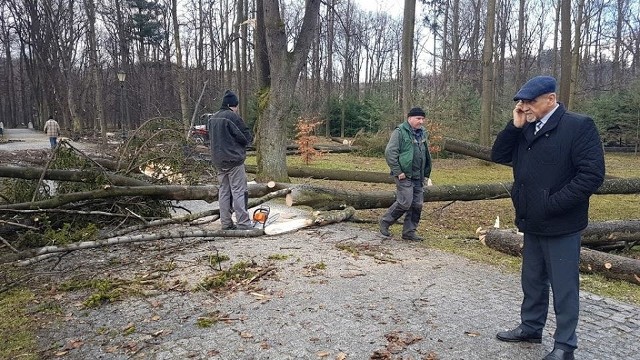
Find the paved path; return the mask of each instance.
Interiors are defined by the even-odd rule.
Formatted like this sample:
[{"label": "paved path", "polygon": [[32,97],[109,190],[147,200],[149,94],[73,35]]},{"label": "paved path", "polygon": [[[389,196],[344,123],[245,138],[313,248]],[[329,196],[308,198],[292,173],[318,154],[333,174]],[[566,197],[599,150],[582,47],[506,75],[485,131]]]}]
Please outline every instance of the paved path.
[{"label": "paved path", "polygon": [[[122,277],[143,276],[159,266],[153,261],[172,262],[177,267],[163,276],[164,289],[176,284],[188,284],[181,290],[154,292],[90,310],[80,308],[81,293],[65,293],[63,297],[65,321],[53,325],[42,336],[43,347],[81,342],[81,346],[66,353],[68,359],[187,359],[521,359],[541,359],[553,346],[554,318],[550,317],[541,345],[504,343],[495,339],[495,332],[517,325],[520,296],[519,274],[502,272],[494,267],[412,243],[381,239],[376,233],[356,228],[351,224],[337,224],[278,236],[243,239],[225,238],[211,242],[185,241],[177,248],[175,241],[136,245],[128,248],[95,250],[69,255],[62,262],[61,275],[69,268],[80,266],[103,276]],[[640,359],[640,308],[583,292],[577,359]],[[241,287],[228,294],[193,290],[206,275],[216,273],[200,261],[216,251],[229,256],[230,262],[251,261],[262,267],[275,267],[274,271],[248,287]],[[223,318],[210,327],[202,328],[197,325],[199,318]],[[130,261],[125,269],[104,266],[115,261]],[[287,255],[285,260],[273,260],[273,255]]]},{"label": "paved path", "polygon": [[[38,337],[44,358],[89,359],[402,359],[541,359],[553,346],[554,317],[551,313],[541,345],[505,343],[495,340],[495,332],[518,325],[521,294],[518,275],[418,244],[381,239],[375,232],[344,223],[275,236],[243,239],[223,238],[207,241],[192,239],[161,241],[74,252],[66,256],[51,270],[56,261],[40,263],[35,268],[36,273],[52,275],[49,281],[64,281],[83,271],[93,278],[136,279],[142,284],[134,296],[93,309],[85,309],[81,304],[89,295],[88,291],[52,292],[51,299],[32,305],[34,309],[44,309],[50,300],[62,315],[44,327]],[[582,292],[581,297],[581,316],[578,329],[579,345],[575,358],[587,360],[640,359],[640,307]],[[247,286],[240,286],[230,293],[198,291],[198,284],[206,277],[217,273],[207,262],[216,251],[229,257],[223,268],[244,260],[274,270]],[[26,139],[23,149],[48,148],[48,139],[43,133],[24,129],[5,129],[5,134],[14,139]],[[280,213],[281,219],[303,216],[304,211],[286,210],[273,203],[273,213]],[[208,327],[198,327],[198,319],[222,319]],[[202,202],[195,205],[190,202],[189,207],[201,208],[213,205]],[[202,228],[217,228],[217,222],[198,226]],[[21,142],[12,142],[11,149],[19,147]],[[7,150],[6,144],[0,144],[0,150]]]},{"label": "paved path", "polygon": [[16,150],[39,149],[50,149],[49,137],[44,132],[31,129],[22,128],[12,129],[4,128],[4,139],[0,139],[0,150],[10,150],[14,151]]}]

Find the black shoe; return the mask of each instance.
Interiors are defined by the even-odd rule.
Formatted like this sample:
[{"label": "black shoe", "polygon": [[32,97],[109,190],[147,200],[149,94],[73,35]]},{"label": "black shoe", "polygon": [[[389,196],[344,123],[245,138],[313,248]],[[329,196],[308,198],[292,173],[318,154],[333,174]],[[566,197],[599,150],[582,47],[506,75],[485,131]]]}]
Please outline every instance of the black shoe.
[{"label": "black shoe", "polygon": [[403,240],[414,241],[419,241],[417,242],[424,241],[424,238],[419,236],[414,233],[410,233],[412,234],[403,234],[402,237]]},{"label": "black shoe", "polygon": [[546,355],[543,359],[544,360],[575,360],[574,356],[573,351],[566,351],[558,348],[554,348],[553,351]]},{"label": "black shoe", "polygon": [[496,336],[498,340],[509,342],[521,342],[538,343],[542,343],[541,336],[531,335],[533,334],[526,334],[520,327],[514,328],[516,329],[500,332]]},{"label": "black shoe", "polygon": [[223,225],[222,230],[236,230],[237,228],[235,224],[233,224],[228,226],[224,226]]},{"label": "black shoe", "polygon": [[390,237],[391,235],[390,231],[389,230],[389,226],[388,226],[381,220],[379,223],[379,230],[380,234],[386,237]]}]

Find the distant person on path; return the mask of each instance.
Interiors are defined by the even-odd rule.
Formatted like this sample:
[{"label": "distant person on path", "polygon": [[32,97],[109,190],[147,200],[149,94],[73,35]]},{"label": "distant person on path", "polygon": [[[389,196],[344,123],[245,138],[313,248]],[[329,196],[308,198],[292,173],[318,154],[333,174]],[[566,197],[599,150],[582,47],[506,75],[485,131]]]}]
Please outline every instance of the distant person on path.
[{"label": "distant person on path", "polygon": [[[219,184],[219,194],[218,199],[221,225],[223,230],[251,230],[252,226],[247,207],[247,180],[244,162],[246,158],[246,147],[252,143],[253,139],[251,132],[242,119],[237,113],[239,100],[235,93],[227,89],[224,95],[220,110],[209,117],[208,126],[210,142],[211,160],[217,171],[217,177]],[[231,213],[235,212],[237,225],[232,222]]]},{"label": "distant person on path", "polygon": [[430,186],[430,176],[432,165],[428,142],[428,135],[426,130],[423,126],[425,119],[425,111],[418,107],[414,107],[408,112],[406,121],[397,126],[392,133],[385,150],[385,158],[396,184],[396,200],[382,217],[379,223],[379,232],[386,237],[391,236],[389,227],[405,214],[401,238],[405,240],[418,241],[425,240],[416,233],[422,212],[424,197],[424,185],[425,179]]},{"label": "distant person on path", "polygon": [[57,142],[57,138],[59,137],[60,133],[60,128],[58,122],[54,120],[52,116],[50,116],[48,120],[46,122],[44,127],[44,131],[49,137],[51,148],[52,149],[56,148]]},{"label": "distant person on path", "polygon": [[591,117],[567,111],[562,103],[556,102],[556,80],[549,76],[537,76],[525,83],[512,100],[516,101],[512,119],[498,135],[492,149],[492,160],[503,164],[512,163],[514,178],[511,196],[515,211],[515,222],[520,232],[524,232],[524,246],[522,250],[522,262],[521,283],[524,297],[521,306],[521,324],[514,329],[497,333],[497,338],[502,341],[540,343],[548,312],[550,286],[552,291],[556,322],[554,349],[543,358],[549,360],[574,359],[574,351],[577,347],[576,329],[579,313],[579,266],[581,233],[588,223],[589,198],[603,183],[605,171],[603,147],[596,127]]},{"label": "distant person on path", "polygon": [[0,137],[3,137],[4,135],[4,125],[2,121],[0,121]]}]

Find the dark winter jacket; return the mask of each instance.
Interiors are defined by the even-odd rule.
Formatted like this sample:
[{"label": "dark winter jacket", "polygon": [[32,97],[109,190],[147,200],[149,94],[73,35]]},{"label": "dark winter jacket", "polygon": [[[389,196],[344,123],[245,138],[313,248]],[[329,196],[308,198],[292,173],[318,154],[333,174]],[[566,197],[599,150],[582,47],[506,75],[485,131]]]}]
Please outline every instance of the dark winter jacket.
[{"label": "dark winter jacket", "polygon": [[430,177],[432,165],[428,144],[427,134],[424,128],[418,129],[421,136],[417,137],[415,132],[409,123],[405,121],[394,130],[386,147],[385,152],[386,161],[390,168],[391,175],[396,176],[403,173],[410,179],[422,179]]},{"label": "dark winter jacket", "polygon": [[511,120],[499,134],[492,148],[492,160],[498,163],[512,163],[513,167],[514,181],[511,195],[516,214],[515,223],[521,232],[544,236],[556,236],[570,234],[583,230],[588,224],[589,197],[603,184],[605,170],[603,149],[597,129],[592,119],[583,115],[566,111],[564,105],[560,104],[539,132],[534,136],[534,123],[527,124],[522,128],[516,128]]},{"label": "dark winter jacket", "polygon": [[221,108],[218,112],[209,116],[208,123],[208,127],[210,142],[211,160],[214,166],[219,169],[229,169],[243,164],[246,158],[246,147],[252,143],[253,139],[251,132],[242,119],[242,118],[229,108],[225,106]]}]

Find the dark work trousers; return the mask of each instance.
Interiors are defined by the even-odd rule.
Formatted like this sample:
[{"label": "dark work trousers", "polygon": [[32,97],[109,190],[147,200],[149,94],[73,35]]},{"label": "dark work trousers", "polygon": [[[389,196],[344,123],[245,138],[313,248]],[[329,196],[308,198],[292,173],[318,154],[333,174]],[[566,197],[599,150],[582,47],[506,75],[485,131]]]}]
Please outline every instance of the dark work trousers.
[{"label": "dark work trousers", "polygon": [[219,190],[218,201],[220,212],[220,219],[222,227],[231,227],[233,224],[231,213],[235,211],[237,224],[250,227],[251,223],[248,212],[245,198],[247,194],[247,181],[244,163],[240,165],[229,169],[217,169],[217,177],[219,184]]},{"label": "dark work trousers", "polygon": [[521,308],[521,327],[526,333],[541,335],[547,318],[549,303],[549,288],[551,287],[556,318],[556,330],[554,334],[555,347],[568,351],[572,351],[577,348],[577,337],[575,332],[579,315],[579,266],[581,235],[580,232],[566,235],[549,237],[524,233],[524,246],[522,252],[523,261],[521,279],[524,297]]},{"label": "dark work trousers", "polygon": [[406,179],[400,180],[395,176],[396,188],[396,200],[382,217],[381,221],[385,223],[387,227],[394,223],[404,214],[405,216],[403,226],[402,235],[411,235],[415,234],[421,215],[424,199],[424,192],[423,181],[419,179]]}]

